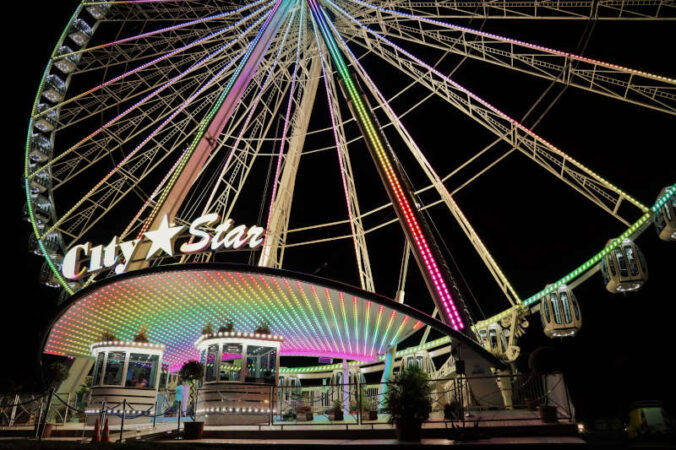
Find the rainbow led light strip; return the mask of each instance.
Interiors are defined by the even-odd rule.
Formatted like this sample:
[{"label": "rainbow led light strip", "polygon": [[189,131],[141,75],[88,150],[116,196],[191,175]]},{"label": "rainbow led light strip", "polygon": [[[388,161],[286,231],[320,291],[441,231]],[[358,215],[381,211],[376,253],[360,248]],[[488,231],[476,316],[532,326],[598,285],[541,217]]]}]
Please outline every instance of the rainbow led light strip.
[{"label": "rainbow led light strip", "polygon": [[[377,361],[380,354],[414,333],[423,323],[392,307],[400,304],[388,299],[369,298],[370,294],[347,293],[339,288],[321,286],[281,272],[277,275],[256,272],[249,268],[235,269],[204,268],[191,265],[153,270],[149,273],[132,273],[91,286],[78,295],[52,327],[44,348],[45,353],[69,356],[91,356],[90,344],[99,341],[103,331],[109,331],[118,339],[130,342],[141,326],[147,326],[149,341],[166,345],[165,359],[174,369],[183,362],[198,356],[194,345],[207,321],[217,327],[232,317],[236,329],[242,332],[251,332],[264,320],[269,321],[272,334],[285,336],[279,354],[286,355],[320,356],[361,361]],[[354,322],[373,324],[362,338],[354,332]]]},{"label": "rainbow led light strip", "polygon": [[[221,94],[212,108],[200,124],[186,154],[180,162],[145,222],[143,232],[154,221],[162,207],[165,205],[165,201],[172,191],[175,184],[192,158],[199,144],[203,142],[203,138],[213,125],[213,120],[222,114],[224,110],[232,109],[234,104],[239,102],[241,95],[229,95],[233,92],[242,92],[243,88],[250,82],[257,69],[258,64],[254,60],[250,60],[251,55],[256,51],[260,51],[258,44],[264,36],[274,34],[275,30],[269,26],[277,18],[277,14],[280,9],[285,12],[291,4],[291,0],[277,0],[259,31],[249,46],[239,65],[225,86]],[[262,57],[270,43],[269,39],[259,56]],[[279,26],[283,20],[277,20]]]},{"label": "rainbow led light strip", "polygon": [[456,330],[464,329],[464,325],[452,298],[448,288],[408,199],[407,195],[376,128],[365,103],[344,61],[341,53],[329,28],[316,0],[308,0],[315,23],[319,29],[354,106],[357,117],[376,156],[375,160],[384,174],[390,189],[394,197],[393,202],[404,217],[403,223],[413,240],[412,246],[423,261],[427,274],[431,280],[434,289],[433,296],[441,302],[439,309],[443,312],[442,316]]}]

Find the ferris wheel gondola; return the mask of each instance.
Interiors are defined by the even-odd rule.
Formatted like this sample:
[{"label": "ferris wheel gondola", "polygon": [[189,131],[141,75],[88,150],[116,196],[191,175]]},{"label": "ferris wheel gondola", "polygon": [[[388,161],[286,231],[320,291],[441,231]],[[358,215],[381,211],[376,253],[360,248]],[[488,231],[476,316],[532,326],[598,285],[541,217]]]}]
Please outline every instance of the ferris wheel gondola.
[{"label": "ferris wheel gondola", "polygon": [[604,259],[601,266],[603,277],[607,290],[612,293],[624,293],[639,290],[647,280],[648,276],[648,268],[643,254],[636,244],[630,239],[624,239],[621,244],[611,251]]}]

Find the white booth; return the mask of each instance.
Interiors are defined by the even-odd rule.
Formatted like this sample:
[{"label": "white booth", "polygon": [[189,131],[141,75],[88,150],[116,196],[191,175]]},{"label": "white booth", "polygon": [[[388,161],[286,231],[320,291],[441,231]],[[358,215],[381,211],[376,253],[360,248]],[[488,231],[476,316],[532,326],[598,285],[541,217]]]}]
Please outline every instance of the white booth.
[{"label": "white booth", "polygon": [[96,360],[94,366],[91,391],[86,411],[86,423],[92,426],[103,409],[111,424],[119,423],[124,412],[125,420],[130,420],[134,423],[149,422],[154,414],[160,377],[162,358],[165,349],[165,345],[143,342],[104,341],[95,343],[90,346],[91,351]]},{"label": "white booth", "polygon": [[202,385],[198,391],[196,415],[208,425],[253,424],[267,423],[276,410],[274,398],[274,390],[278,383],[279,351],[283,338],[277,335],[229,331],[203,335],[194,343],[200,354],[200,361],[206,366]]}]

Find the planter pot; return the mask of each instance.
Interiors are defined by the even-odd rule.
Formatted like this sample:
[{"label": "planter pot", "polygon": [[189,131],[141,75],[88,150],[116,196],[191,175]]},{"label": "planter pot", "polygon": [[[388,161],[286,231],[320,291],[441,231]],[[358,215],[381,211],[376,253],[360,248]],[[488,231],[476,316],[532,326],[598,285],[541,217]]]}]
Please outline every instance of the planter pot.
[{"label": "planter pot", "polygon": [[526,408],[530,411],[536,411],[539,404],[539,402],[537,399],[527,398],[525,400]]},{"label": "planter pot", "polygon": [[41,432],[43,438],[50,438],[54,429],[55,425],[56,424],[50,423],[46,423],[41,425],[42,430],[39,431]]},{"label": "planter pot", "polygon": [[329,416],[330,420],[335,421],[343,421],[344,419],[344,415],[343,411],[337,411],[339,412],[335,412],[329,413]]},{"label": "planter pot", "polygon": [[369,411],[368,420],[370,421],[374,421],[378,420],[378,412],[376,411]]},{"label": "planter pot", "polygon": [[202,439],[204,428],[204,422],[184,422],[184,439],[189,440],[197,440]]},{"label": "planter pot", "polygon": [[557,414],[557,409],[555,406],[547,405],[540,405],[537,407],[539,414],[539,416],[543,423],[558,423]]},{"label": "planter pot", "polygon": [[306,420],[309,421],[313,421],[313,412],[307,412],[306,415]]},{"label": "planter pot", "polygon": [[396,437],[398,441],[411,442],[419,442],[421,439],[421,429],[422,423],[418,421],[414,421],[396,420]]}]

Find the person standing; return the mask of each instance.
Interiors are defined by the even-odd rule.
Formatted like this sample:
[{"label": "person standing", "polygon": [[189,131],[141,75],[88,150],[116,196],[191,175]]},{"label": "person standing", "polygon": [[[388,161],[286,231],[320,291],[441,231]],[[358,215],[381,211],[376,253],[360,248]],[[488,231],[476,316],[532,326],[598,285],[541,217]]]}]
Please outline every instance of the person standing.
[{"label": "person standing", "polygon": [[178,413],[179,408],[179,404],[182,410],[183,408],[182,403],[184,395],[184,387],[181,379],[175,389],[174,402],[172,408],[172,410],[176,411]]}]

